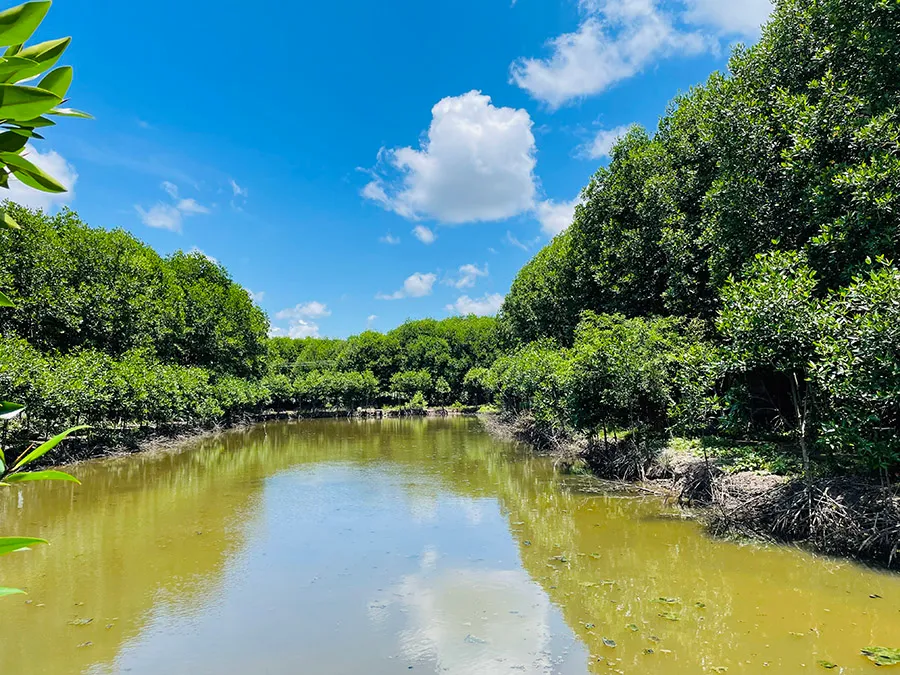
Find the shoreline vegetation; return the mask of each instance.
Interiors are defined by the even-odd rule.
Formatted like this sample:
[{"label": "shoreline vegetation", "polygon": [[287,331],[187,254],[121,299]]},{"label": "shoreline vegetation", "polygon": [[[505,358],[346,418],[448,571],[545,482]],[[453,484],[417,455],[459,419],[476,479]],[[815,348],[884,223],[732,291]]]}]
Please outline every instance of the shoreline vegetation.
[{"label": "shoreline vegetation", "polygon": [[[794,544],[814,553],[846,558],[891,570],[900,569],[897,553],[900,539],[900,486],[886,486],[872,477],[852,476],[814,478],[810,482],[797,475],[785,476],[758,469],[748,470],[735,455],[710,453],[684,439],[672,438],[649,454],[623,451],[621,445],[631,442],[626,436],[599,442],[580,437],[541,433],[528,415],[513,416],[497,414],[482,417],[489,432],[499,437],[516,440],[552,457],[561,471],[578,475],[588,475],[623,488],[640,488],[684,507],[695,509],[698,516],[712,536],[746,538],[779,544]],[[808,488],[812,494],[812,506],[810,510]]]}]

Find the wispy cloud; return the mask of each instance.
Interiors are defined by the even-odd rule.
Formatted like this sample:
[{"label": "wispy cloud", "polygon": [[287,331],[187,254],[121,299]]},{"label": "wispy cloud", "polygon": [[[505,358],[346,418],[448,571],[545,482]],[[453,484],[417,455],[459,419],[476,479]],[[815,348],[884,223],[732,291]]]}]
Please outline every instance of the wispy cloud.
[{"label": "wispy cloud", "polygon": [[209,214],[210,210],[192,198],[179,198],[179,187],[170,181],[163,181],[160,187],[172,199],[173,203],[158,202],[147,210],[139,204],[134,206],[144,224],[150,227],[181,233],[184,219],[190,216]]},{"label": "wispy cloud", "polygon": [[394,236],[390,233],[387,234],[379,238],[379,242],[391,245],[397,245],[400,243],[400,239]]}]

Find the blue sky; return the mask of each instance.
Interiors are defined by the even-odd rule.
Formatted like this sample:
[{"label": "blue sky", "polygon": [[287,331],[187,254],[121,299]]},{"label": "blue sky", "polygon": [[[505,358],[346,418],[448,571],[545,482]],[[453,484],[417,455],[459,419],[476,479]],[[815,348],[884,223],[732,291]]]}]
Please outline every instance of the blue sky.
[{"label": "blue sky", "polygon": [[568,222],[580,189],[605,160],[604,151],[616,134],[634,122],[653,128],[669,99],[724,67],[731,44],[754,41],[770,9],[768,0],[667,0],[459,0],[452,2],[345,0],[333,3],[209,0],[140,2],[57,0],[36,38],[74,37],[64,62],[76,67],[70,105],[94,113],[95,121],[65,120],[31,154],[73,189],[60,200],[13,187],[13,198],[53,210],[66,202],[93,226],[124,228],[163,253],[196,248],[223,263],[269,314],[275,333],[343,337],[367,329],[388,330],[408,318],[494,312],[518,270]]}]

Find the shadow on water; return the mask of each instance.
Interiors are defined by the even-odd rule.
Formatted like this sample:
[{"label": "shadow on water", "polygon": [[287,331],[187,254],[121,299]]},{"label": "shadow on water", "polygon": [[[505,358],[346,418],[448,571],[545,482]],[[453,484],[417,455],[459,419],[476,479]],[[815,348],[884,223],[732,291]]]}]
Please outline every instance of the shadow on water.
[{"label": "shadow on water", "polygon": [[820,670],[819,659],[837,663],[848,673],[873,671],[858,650],[871,644],[892,645],[900,634],[900,578],[786,549],[713,541],[654,497],[583,493],[579,481],[555,475],[550,462],[487,435],[473,419],[382,420],[271,423],[191,443],[176,452],[140,455],[77,466],[83,486],[40,484],[3,494],[0,509],[4,532],[46,537],[53,545],[0,559],[2,582],[28,588],[29,598],[6,598],[0,618],[4,670],[11,673],[236,673],[241,672],[390,673],[414,667],[418,672],[641,673],[791,673]]}]

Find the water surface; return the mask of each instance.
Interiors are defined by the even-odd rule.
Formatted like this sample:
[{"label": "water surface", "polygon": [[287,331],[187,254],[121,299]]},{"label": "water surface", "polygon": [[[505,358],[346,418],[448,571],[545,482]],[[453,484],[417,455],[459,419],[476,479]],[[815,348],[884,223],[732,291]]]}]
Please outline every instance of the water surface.
[{"label": "water surface", "polygon": [[487,435],[475,419],[361,421],[329,420],[264,425],[191,443],[177,452],[147,454],[81,465],[75,470],[84,485],[34,484],[0,494],[2,532],[43,537],[53,545],[0,558],[0,583],[27,588],[29,595],[2,599],[0,656],[4,673],[328,674],[453,673],[631,673],[654,674],[827,672],[818,661],[836,662],[844,673],[881,672],[858,654],[867,645],[900,646],[900,578],[789,549],[712,540],[657,498],[589,494],[583,480],[556,475],[550,462]]}]

